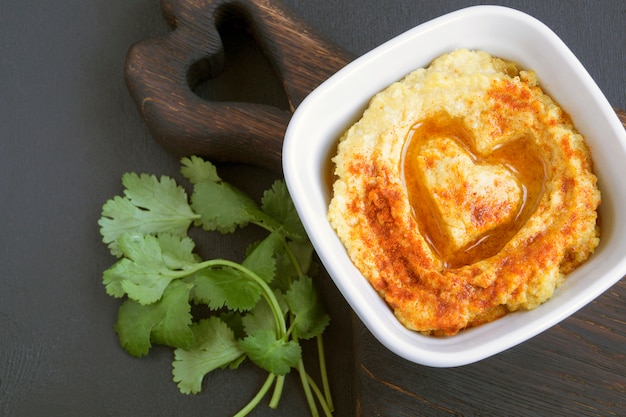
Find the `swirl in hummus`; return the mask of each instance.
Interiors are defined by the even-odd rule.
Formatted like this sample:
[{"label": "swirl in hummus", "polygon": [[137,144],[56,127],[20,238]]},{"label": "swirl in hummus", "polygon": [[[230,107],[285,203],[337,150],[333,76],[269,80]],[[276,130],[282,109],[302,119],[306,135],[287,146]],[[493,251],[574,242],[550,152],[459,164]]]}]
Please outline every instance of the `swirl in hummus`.
[{"label": "swirl in hummus", "polygon": [[461,49],[438,57],[426,68],[418,69],[375,96],[359,121],[340,137],[335,163],[335,179],[328,217],[356,267],[391,307],[399,321],[409,329],[433,335],[453,335],[463,329],[492,321],[511,311],[534,308],[550,298],[568,274],[587,259],[599,243],[597,209],[601,201],[588,148],[567,114],[539,87],[535,73],[518,69],[516,64],[492,56],[485,52]]}]

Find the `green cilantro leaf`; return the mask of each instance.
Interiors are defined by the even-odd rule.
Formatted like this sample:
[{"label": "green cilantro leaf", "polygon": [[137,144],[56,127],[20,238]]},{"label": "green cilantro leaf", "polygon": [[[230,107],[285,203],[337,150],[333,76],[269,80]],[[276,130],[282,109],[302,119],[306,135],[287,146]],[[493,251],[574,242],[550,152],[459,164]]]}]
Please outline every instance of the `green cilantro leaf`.
[{"label": "green cilantro leaf", "polygon": [[228,325],[228,326],[234,333],[235,338],[238,339],[244,338],[246,334],[244,329],[243,320],[242,314],[238,312],[230,310],[228,310],[219,314],[219,318]]},{"label": "green cilantro leaf", "polygon": [[[221,321],[228,325],[229,328],[233,331],[235,339],[240,339],[246,336],[244,329],[242,321],[242,317],[241,313],[232,310],[228,310],[223,312],[218,316]],[[238,359],[231,362],[227,365],[231,369],[237,369],[241,363],[243,363],[247,357],[247,355],[243,354]]]},{"label": "green cilantro leaf", "polygon": [[192,156],[190,157],[183,157],[181,160],[182,167],[180,172],[193,184],[197,184],[204,181],[217,182],[222,182],[221,178],[218,176],[216,168],[213,164],[196,156]]},{"label": "green cilantro leaf", "polygon": [[262,210],[281,225],[286,236],[294,240],[303,241],[307,239],[307,235],[298,215],[292,200],[287,189],[285,182],[277,179],[269,190],[266,190],[262,198]]},{"label": "green cilantro leaf", "polygon": [[291,241],[287,244],[296,261],[295,263],[300,266],[300,269],[302,273],[306,274],[311,268],[314,251],[312,244],[307,240],[305,242],[301,242]]},{"label": "green cilantro leaf", "polygon": [[286,293],[286,297],[290,310],[295,316],[294,321],[296,335],[300,338],[308,339],[321,334],[329,323],[330,319],[323,304],[321,296],[315,287],[311,278],[307,277],[303,277],[298,280],[293,282],[290,288]]},{"label": "green cilantro leaf", "polygon": [[276,264],[276,277],[272,283],[273,288],[277,288],[283,291],[287,291],[290,286],[292,281],[302,275],[306,274],[309,270],[312,264],[312,257],[314,252],[312,244],[308,240],[304,242],[289,241],[286,246],[280,248],[275,252]]},{"label": "green cilantro leaf", "polygon": [[125,187],[124,193],[125,197],[117,196],[103,204],[101,216],[98,222],[103,240],[109,247],[113,255],[120,257],[121,253],[117,247],[117,238],[125,233],[136,232],[146,234],[169,233],[179,236],[185,236],[188,228],[194,220],[200,218],[192,210],[188,203],[188,198],[184,189],[176,184],[174,180],[166,176],[162,176],[159,181],[155,176],[144,174],[127,173],[122,177],[122,182]]},{"label": "green cilantro leaf", "polygon": [[282,246],[283,240],[280,235],[273,233],[266,237],[266,238],[249,249],[248,254],[244,261],[241,264],[255,273],[266,282],[269,283],[274,279],[276,271],[276,261],[274,257],[276,250]]},{"label": "green cilantro leaf", "polygon": [[261,289],[257,284],[249,279],[242,273],[231,268],[208,268],[196,272],[190,279],[194,283],[193,298],[198,302],[203,303],[213,310],[217,310],[225,306],[231,310],[240,311],[246,311],[252,309],[258,302],[261,297]]},{"label": "green cilantro leaf", "polygon": [[197,393],[201,391],[202,380],[206,374],[218,368],[223,368],[234,362],[240,363],[240,357],[245,354],[239,347],[231,329],[217,317],[212,317],[201,321],[191,326],[196,342],[190,349],[177,348],[174,353],[175,357],[173,364],[173,379],[177,384],[180,391],[186,394]]},{"label": "green cilantro leaf", "polygon": [[292,367],[296,367],[302,356],[301,348],[298,343],[292,340],[287,341],[283,340],[277,340],[274,330],[261,330],[239,341],[240,348],[244,350],[252,361],[260,367],[276,375],[284,375],[288,373]]},{"label": "green cilantro leaf", "polygon": [[194,185],[194,191],[191,197],[191,205],[194,211],[200,215],[200,219],[196,223],[206,230],[211,231],[217,230],[221,233],[232,233],[238,227],[243,227],[252,221],[255,217],[251,214],[258,210],[257,204],[249,197],[241,191],[229,184],[224,182],[215,182],[204,180]]},{"label": "green cilantro leaf", "polygon": [[192,321],[191,308],[188,301],[191,285],[180,282],[174,282],[165,290],[162,298],[158,302],[148,305],[142,305],[130,299],[125,300],[118,310],[118,318],[115,328],[123,348],[134,356],[139,357],[147,354],[153,342],[174,347],[188,347],[193,343],[194,337],[190,327]]},{"label": "green cilantro leaf", "polygon": [[259,302],[251,311],[241,318],[241,323],[246,334],[253,334],[262,330],[274,330],[274,313],[266,302]]},{"label": "green cilantro leaf", "polygon": [[132,299],[142,304],[149,304],[158,300],[171,281],[191,273],[196,265],[196,258],[191,252],[194,246],[193,241],[187,237],[181,238],[166,234],[156,236],[137,233],[127,233],[120,236],[117,241],[120,250],[124,257],[103,273],[103,280],[107,293],[115,297],[120,297],[126,294]]}]

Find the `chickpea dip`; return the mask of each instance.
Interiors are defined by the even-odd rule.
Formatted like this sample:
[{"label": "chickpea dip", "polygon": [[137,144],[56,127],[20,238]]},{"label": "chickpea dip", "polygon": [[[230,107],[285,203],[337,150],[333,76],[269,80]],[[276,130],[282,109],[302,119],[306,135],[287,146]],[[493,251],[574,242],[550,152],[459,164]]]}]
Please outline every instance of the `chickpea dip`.
[{"label": "chickpea dip", "polygon": [[533,309],[550,298],[570,272],[587,260],[600,241],[597,212],[601,199],[589,149],[567,114],[540,87],[535,73],[482,51],[460,49],[436,58],[428,67],[417,69],[375,96],[361,118],[341,136],[333,162],[335,179],[327,218],[347,250],[350,259],[408,329],[432,335],[454,335],[461,330],[494,320],[512,311]]}]

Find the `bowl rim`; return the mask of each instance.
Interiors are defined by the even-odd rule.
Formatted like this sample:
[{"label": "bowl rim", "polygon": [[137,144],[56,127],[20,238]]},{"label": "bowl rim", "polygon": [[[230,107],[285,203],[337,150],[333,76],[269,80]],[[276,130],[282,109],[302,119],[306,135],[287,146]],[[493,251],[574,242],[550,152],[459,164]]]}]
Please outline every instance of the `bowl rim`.
[{"label": "bowl rim", "polygon": [[[451,51],[450,44],[458,43],[459,47],[480,49],[473,45],[497,44],[496,51],[484,47],[489,52],[502,57],[513,47],[498,40],[486,40],[502,26],[513,32],[510,38],[526,49],[532,48],[531,42],[542,41],[549,52],[536,52],[555,54],[548,58],[541,56],[535,60],[545,59],[568,65],[563,69],[581,83],[582,95],[591,103],[586,107],[575,106],[564,109],[571,114],[574,121],[585,120],[581,133],[599,128],[586,120],[601,124],[608,137],[601,145],[613,148],[604,152],[610,163],[610,152],[617,152],[626,157],[626,133],[609,103],[586,70],[570,50],[552,30],[535,18],[518,10],[502,6],[480,5],[457,10],[419,25],[395,37],[356,59],[316,88],[296,109],[287,129],[283,149],[283,166],[286,182],[298,212],[320,259],[337,287],[357,315],[378,341],[396,354],[412,362],[435,367],[449,367],[470,364],[494,355],[525,341],[560,322],[596,298],[626,274],[626,244],[603,245],[601,255],[595,254],[572,274],[579,278],[567,281],[556,291],[552,299],[533,310],[513,313],[495,321],[446,338],[435,338],[410,331],[399,323],[389,308],[350,261],[347,265],[345,249],[326,220],[326,211],[320,214],[320,199],[328,198],[323,189],[320,158],[326,157],[339,133],[359,118],[373,94],[347,106],[338,106],[336,115],[331,115],[334,125],[326,130],[335,132],[334,140],[330,134],[321,139],[314,133],[318,127],[309,120],[321,103],[330,104],[341,94],[336,91],[354,91],[343,87],[349,83],[363,85],[351,80],[365,75],[370,66],[380,68],[392,56],[400,68],[409,68],[416,59],[400,52],[438,36],[445,37],[438,54],[420,57],[424,66],[439,54]],[[607,195],[601,186],[603,196],[602,209],[606,210],[610,219],[609,241],[614,242],[619,231],[626,231],[626,223],[614,214],[615,208],[626,204],[626,193],[622,188]],[[368,88],[376,93],[411,71],[390,70]],[[596,274],[597,263],[590,260],[600,256],[608,257],[609,263],[603,267],[601,276],[590,283],[586,276]],[[620,171],[610,164],[606,174],[599,182],[616,185],[611,175]],[[558,77],[542,87],[551,95],[560,89]],[[453,39],[471,25],[477,29],[460,41]],[[541,82],[543,75],[537,70]],[[605,209],[605,196],[609,207]],[[345,120],[347,114],[351,120]]]}]

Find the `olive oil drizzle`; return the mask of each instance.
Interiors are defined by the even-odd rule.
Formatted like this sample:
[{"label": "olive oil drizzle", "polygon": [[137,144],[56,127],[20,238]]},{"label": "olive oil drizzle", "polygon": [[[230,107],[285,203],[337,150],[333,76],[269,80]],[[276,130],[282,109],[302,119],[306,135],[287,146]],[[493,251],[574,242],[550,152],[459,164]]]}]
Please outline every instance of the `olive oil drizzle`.
[{"label": "olive oil drizzle", "polygon": [[[461,118],[454,118],[445,112],[439,112],[418,122],[410,130],[404,146],[400,169],[409,198],[410,204],[420,232],[435,253],[443,261],[445,268],[457,268],[472,264],[497,254],[525,224],[537,208],[544,193],[548,175],[547,162],[530,132],[521,134],[504,144],[494,148],[489,155],[480,155],[476,150],[475,139]],[[483,234],[459,250],[453,250],[450,235],[434,200],[425,186],[424,175],[415,162],[427,140],[434,137],[445,137],[453,140],[466,151],[476,164],[502,164],[515,176],[522,191],[522,200],[516,215],[509,221],[499,225]]]}]

